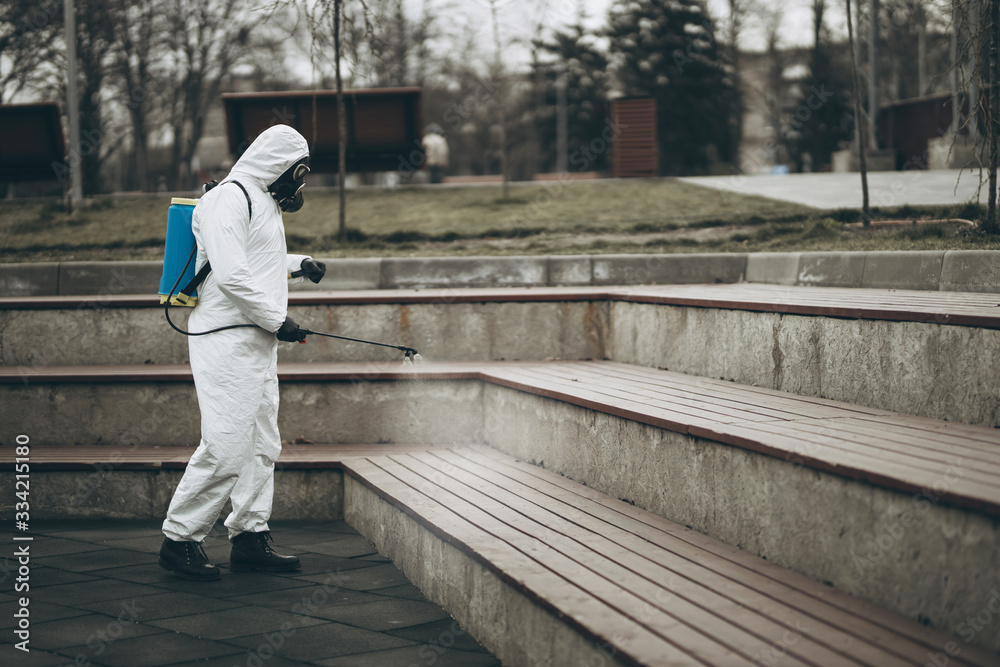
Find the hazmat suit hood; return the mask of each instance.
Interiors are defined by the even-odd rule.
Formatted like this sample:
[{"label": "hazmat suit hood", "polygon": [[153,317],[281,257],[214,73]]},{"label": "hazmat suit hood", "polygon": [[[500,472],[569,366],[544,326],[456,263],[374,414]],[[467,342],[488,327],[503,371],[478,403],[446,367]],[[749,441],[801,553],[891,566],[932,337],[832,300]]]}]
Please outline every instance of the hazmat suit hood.
[{"label": "hazmat suit hood", "polygon": [[227,180],[237,180],[247,185],[251,183],[265,190],[296,162],[309,156],[308,143],[299,132],[289,126],[280,124],[272,126],[260,134],[251,144],[235,164]]}]

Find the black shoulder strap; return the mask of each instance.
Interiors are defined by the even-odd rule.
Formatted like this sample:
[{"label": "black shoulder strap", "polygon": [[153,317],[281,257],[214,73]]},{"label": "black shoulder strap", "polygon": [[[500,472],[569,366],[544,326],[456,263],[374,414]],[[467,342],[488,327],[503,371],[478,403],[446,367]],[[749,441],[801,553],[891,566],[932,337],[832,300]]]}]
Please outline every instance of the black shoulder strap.
[{"label": "black shoulder strap", "polygon": [[[191,293],[202,283],[211,271],[211,267],[210,262],[206,261],[205,265],[197,273],[189,283],[179,292],[186,297],[190,297]],[[233,183],[238,186],[243,193],[246,199],[248,208],[248,222],[252,220],[252,206],[249,194],[243,185],[239,181],[232,180],[225,183]]]}]

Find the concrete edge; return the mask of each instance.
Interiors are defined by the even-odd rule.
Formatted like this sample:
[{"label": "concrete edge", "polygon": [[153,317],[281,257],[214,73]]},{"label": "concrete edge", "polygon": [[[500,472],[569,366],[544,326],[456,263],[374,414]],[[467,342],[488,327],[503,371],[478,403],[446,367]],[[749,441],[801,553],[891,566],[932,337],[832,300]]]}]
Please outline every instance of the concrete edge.
[{"label": "concrete edge", "polygon": [[371,542],[381,554],[391,559],[393,563],[427,598],[450,613],[462,628],[453,631],[467,631],[506,665],[547,667],[551,665],[599,665],[614,667],[624,664],[616,660],[608,642],[596,642],[569,626],[567,622],[529,598],[481,562],[437,535],[407,513],[392,504],[347,473],[344,482],[344,517],[347,523]]},{"label": "concrete edge", "polygon": [[[91,519],[163,520],[173,494],[184,470],[135,470],[96,466],[89,470],[39,471],[31,479],[32,517],[40,520]],[[275,489],[271,516],[273,520],[293,519],[338,520],[344,517],[344,474],[342,469],[279,469],[275,471]],[[13,517],[15,501],[13,475],[2,475],[0,479],[0,515]]]},{"label": "concrete edge", "polygon": [[[658,284],[699,284],[753,282],[786,285],[1000,293],[1000,250],[952,250],[948,251],[915,251],[664,254],[409,258],[322,258],[328,267],[326,279],[318,285],[303,280],[289,286],[292,291],[332,290],[343,291],[410,288],[538,287]],[[22,264],[0,264],[0,297],[79,295],[157,294],[162,270],[160,261],[136,262],[74,262]]]}]

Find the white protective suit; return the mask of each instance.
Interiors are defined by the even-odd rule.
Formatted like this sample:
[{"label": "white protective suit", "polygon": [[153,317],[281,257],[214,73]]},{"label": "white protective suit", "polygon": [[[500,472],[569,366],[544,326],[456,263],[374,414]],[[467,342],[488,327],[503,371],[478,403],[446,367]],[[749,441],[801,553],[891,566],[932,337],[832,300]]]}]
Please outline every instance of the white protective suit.
[{"label": "white protective suit", "polygon": [[[196,269],[210,259],[212,270],[198,290],[199,300],[189,319],[188,330],[198,332],[232,324],[255,324],[258,328],[240,328],[189,338],[189,354],[201,415],[201,440],[174,494],[162,530],[167,537],[176,541],[203,541],[230,498],[234,509],[225,522],[231,538],[239,533],[266,531],[272,505],[274,464],[281,450],[277,421],[279,399],[276,366],[277,340],[275,334],[286,318],[289,274],[308,256],[287,254],[281,210],[266,188],[286,170],[308,154],[308,146],[301,134],[286,125],[276,125],[263,132],[249,147],[223,182],[203,196],[194,210],[192,226],[198,246]],[[252,218],[248,221],[247,197],[232,180],[244,185],[252,203]]]}]

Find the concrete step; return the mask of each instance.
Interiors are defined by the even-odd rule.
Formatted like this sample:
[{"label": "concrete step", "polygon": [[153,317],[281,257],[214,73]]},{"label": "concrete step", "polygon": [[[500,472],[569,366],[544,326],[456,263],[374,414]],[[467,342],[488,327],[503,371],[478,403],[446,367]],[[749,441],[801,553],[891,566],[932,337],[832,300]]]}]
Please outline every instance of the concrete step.
[{"label": "concrete step", "polygon": [[[645,365],[934,418],[988,426],[1000,426],[1000,310],[997,297],[986,294],[770,286],[750,284],[733,285],[648,287],[369,291],[293,295],[290,313],[307,328],[417,348],[425,358],[436,361],[564,360],[607,359]],[[51,366],[86,364],[175,364],[187,361],[187,340],[169,329],[154,298],[121,296],[102,299],[59,297],[0,300],[0,362],[29,376]],[[307,345],[280,345],[281,362],[383,361],[401,358],[396,350],[314,336]]]},{"label": "concrete step", "polygon": [[963,643],[960,648],[954,637],[835,591],[829,587],[540,468],[520,463],[486,448],[449,450],[351,459],[345,463],[345,519],[389,557],[429,598],[442,605],[507,665],[678,665],[713,664],[908,665],[941,658],[954,664],[998,664],[999,656]]},{"label": "concrete step", "polygon": [[[414,366],[359,364],[282,366],[281,428],[284,438],[333,443],[483,443],[576,481],[867,600],[950,632],[990,604],[991,582],[1000,563],[1000,430],[927,419],[637,366],[604,362],[475,363]],[[5,418],[39,445],[103,444],[112,457],[137,445],[193,445],[198,439],[197,407],[187,368],[149,366],[129,368],[51,369],[22,383],[18,376],[1,374]]]},{"label": "concrete step", "polygon": [[[543,290],[410,290],[367,292],[300,294],[291,296],[289,314],[304,328],[356,338],[417,348],[425,358],[448,361],[564,358],[571,359],[602,358],[606,346],[608,302],[592,289],[555,288]],[[68,297],[0,299],[0,364],[36,369],[59,365],[138,364],[175,364],[188,362],[187,337],[171,330],[156,299],[148,296],[119,296],[102,299]],[[361,343],[311,336],[306,345],[280,345],[279,360],[293,362],[381,361],[401,358],[397,351]],[[170,317],[186,330],[188,308],[172,308]]]},{"label": "concrete step", "polygon": [[[529,286],[534,287],[714,283],[754,282],[784,285],[879,288],[1000,293],[1000,250],[952,250],[942,251],[741,253],[592,255],[448,257],[326,258],[327,274],[318,286],[306,281],[291,286],[296,290],[344,290]],[[137,262],[55,262],[0,265],[0,297],[82,295],[157,294],[162,271],[162,261]]]},{"label": "concrete step", "polygon": [[[927,617],[908,618],[839,591],[792,570],[548,470],[515,459],[489,447],[404,445],[304,445],[286,445],[276,473],[274,518],[346,519],[432,600],[443,606],[475,637],[509,665],[644,665],[709,664],[896,665],[917,664],[1000,665],[991,636],[964,624],[942,631],[927,627]],[[102,454],[108,447],[31,447],[33,504],[58,511],[58,517],[161,518],[190,448],[136,447],[109,461]],[[100,465],[100,471],[85,472],[84,464]],[[915,587],[927,585],[925,569]]]}]

